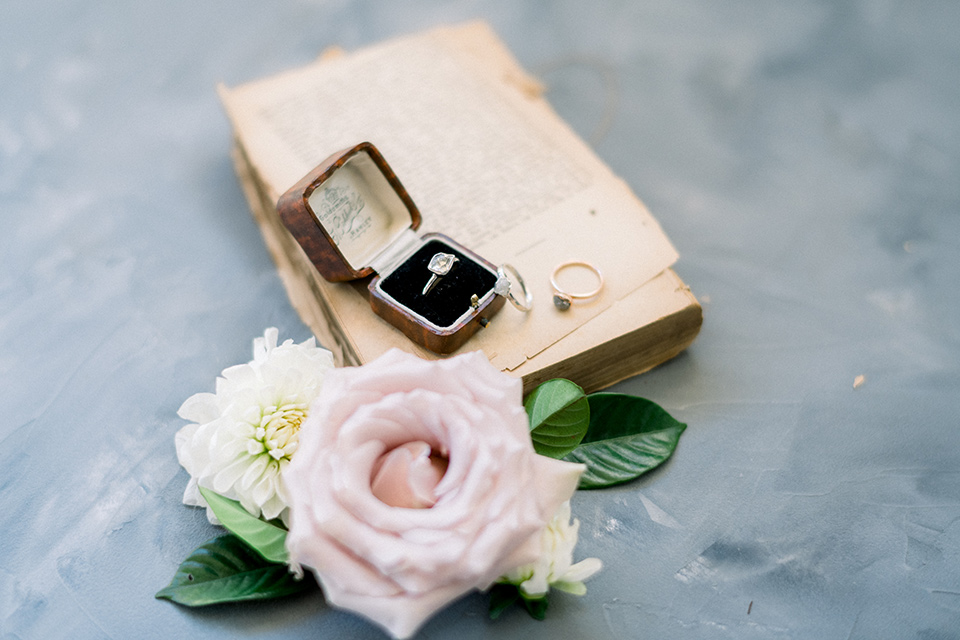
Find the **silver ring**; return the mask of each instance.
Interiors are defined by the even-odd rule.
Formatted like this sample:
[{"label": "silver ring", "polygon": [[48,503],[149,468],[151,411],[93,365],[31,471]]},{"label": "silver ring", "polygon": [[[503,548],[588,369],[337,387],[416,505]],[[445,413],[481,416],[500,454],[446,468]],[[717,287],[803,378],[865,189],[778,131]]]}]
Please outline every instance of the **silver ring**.
[{"label": "silver ring", "polygon": [[427,295],[436,285],[441,277],[446,276],[452,269],[455,264],[459,259],[455,255],[442,252],[438,252],[432,256],[427,268],[432,274],[422,291],[422,295]]},{"label": "silver ring", "polygon": [[[600,293],[604,285],[604,279],[600,269],[588,262],[584,261],[568,261],[557,266],[552,273],[550,278],[550,282],[555,292],[553,298],[554,305],[561,311],[569,309],[573,301],[579,299],[588,299],[593,297]],[[595,288],[586,292],[574,292],[564,291],[557,282],[557,276],[563,269],[574,266],[581,266],[591,271],[597,276],[598,284]]]},{"label": "silver ring", "polygon": [[[495,293],[507,298],[516,308],[523,312],[528,312],[532,309],[533,303],[533,295],[527,288],[524,280],[516,268],[509,264],[502,264],[497,269],[498,278],[494,288]],[[518,299],[513,290],[513,280],[519,286],[523,299]]]}]

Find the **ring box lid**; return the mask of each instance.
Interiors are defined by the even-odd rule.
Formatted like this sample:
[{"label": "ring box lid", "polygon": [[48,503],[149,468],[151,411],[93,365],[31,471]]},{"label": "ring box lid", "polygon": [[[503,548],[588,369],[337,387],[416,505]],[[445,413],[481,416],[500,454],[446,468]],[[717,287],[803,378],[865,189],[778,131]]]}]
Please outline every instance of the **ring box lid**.
[{"label": "ring box lid", "polygon": [[327,281],[340,282],[364,278],[376,272],[383,273],[417,241],[415,231],[421,224],[421,213],[381,154],[371,142],[363,142],[355,146],[333,154],[280,197],[277,205],[279,216],[321,274]]}]

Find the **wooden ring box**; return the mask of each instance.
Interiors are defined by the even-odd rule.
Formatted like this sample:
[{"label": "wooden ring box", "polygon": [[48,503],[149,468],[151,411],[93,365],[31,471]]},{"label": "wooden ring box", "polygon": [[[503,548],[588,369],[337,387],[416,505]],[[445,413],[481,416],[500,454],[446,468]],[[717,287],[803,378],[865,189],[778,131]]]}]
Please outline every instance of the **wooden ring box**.
[{"label": "wooden ring box", "polygon": [[[420,212],[379,151],[369,142],[362,143],[333,154],[280,197],[277,208],[282,221],[303,249],[322,277],[331,282],[345,282],[373,276],[368,285],[370,303],[374,311],[416,343],[438,354],[447,354],[456,350],[503,307],[505,299],[494,292],[498,276],[494,265],[442,234],[430,233],[420,236],[416,232],[421,222]],[[432,256],[439,252],[453,254],[459,259],[448,274],[440,278],[426,295],[422,291],[432,275],[427,266]]]}]

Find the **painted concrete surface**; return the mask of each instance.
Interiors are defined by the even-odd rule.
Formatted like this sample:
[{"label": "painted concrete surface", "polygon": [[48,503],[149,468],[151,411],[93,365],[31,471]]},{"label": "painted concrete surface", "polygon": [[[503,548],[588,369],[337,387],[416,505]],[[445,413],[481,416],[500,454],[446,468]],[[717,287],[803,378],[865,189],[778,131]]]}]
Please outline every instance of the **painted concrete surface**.
[{"label": "painted concrete surface", "polygon": [[173,455],[178,406],[190,393],[210,389],[219,370],[249,358],[250,341],[271,324],[298,341],[310,335],[289,304],[227,159],[231,134],[214,92],[216,82],[235,84],[304,64],[330,44],[351,48],[443,23],[485,17],[528,69],[544,79],[555,107],[651,208],[682,255],[676,269],[704,303],[704,331],[685,355],[614,390],[650,397],[690,425],[666,467],[626,487],[576,495],[573,508],[582,523],[579,556],[600,556],[607,564],[583,598],[557,597],[542,624],[518,610],[490,623],[481,596],[466,596],[429,623],[419,637],[717,639],[960,638],[960,38],[960,5],[952,2],[688,0],[633,2],[255,2],[86,3],[49,0],[0,7],[0,511],[0,639],[379,637],[382,632],[354,616],[328,609],[318,597],[191,611],[153,598],[189,551],[216,533],[200,512],[179,504],[186,477]]}]

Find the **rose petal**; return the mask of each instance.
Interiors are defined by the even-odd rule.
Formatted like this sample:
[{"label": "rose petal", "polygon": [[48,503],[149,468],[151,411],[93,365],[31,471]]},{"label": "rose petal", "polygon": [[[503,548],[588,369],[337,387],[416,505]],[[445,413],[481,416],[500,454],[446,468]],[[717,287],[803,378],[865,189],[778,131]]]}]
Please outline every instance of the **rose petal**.
[{"label": "rose petal", "polygon": [[[330,371],[300,433],[300,449],[284,473],[292,513],[287,543],[291,561],[313,569],[331,604],[363,614],[397,637],[409,637],[435,611],[471,589],[484,588],[506,572],[539,558],[541,532],[559,507],[574,491],[584,467],[537,456],[530,440],[520,381],[496,370],[480,352],[430,362],[394,350],[363,366]],[[429,488],[436,500],[430,508],[398,508],[390,504],[416,504]],[[449,459],[444,473],[430,461],[429,451]]]},{"label": "rose petal", "polygon": [[413,441],[397,447],[380,457],[375,468],[370,490],[376,498],[390,506],[408,508],[428,508],[433,506],[437,500],[434,490],[446,471],[447,460],[431,455],[432,449],[428,443],[421,441]]}]

